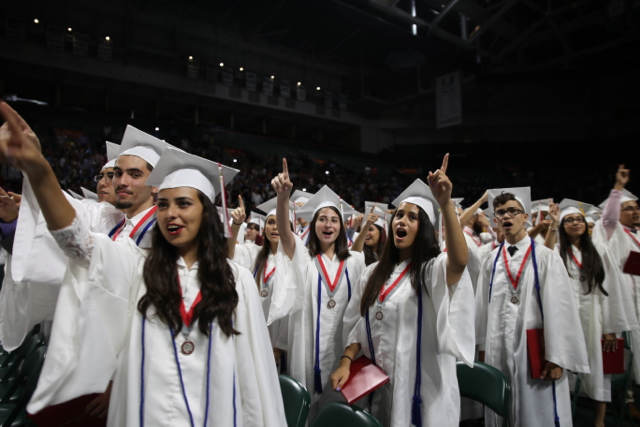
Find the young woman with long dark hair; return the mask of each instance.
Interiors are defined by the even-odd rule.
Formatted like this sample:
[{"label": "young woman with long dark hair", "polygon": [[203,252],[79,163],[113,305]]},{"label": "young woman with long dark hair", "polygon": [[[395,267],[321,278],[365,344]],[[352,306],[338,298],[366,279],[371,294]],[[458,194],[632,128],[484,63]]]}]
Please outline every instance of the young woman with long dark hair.
[{"label": "young woman with long dark hair", "polygon": [[588,232],[585,213],[592,206],[566,198],[559,205],[552,203],[549,208],[549,214],[552,222],[545,239],[545,245],[559,253],[570,277],[573,293],[578,309],[589,357],[590,374],[579,374],[581,378],[581,389],[594,401],[595,409],[594,426],[603,427],[607,403],[611,401],[611,375],[603,375],[603,362],[602,353],[617,349],[616,333],[637,329],[637,322],[627,313],[634,313],[630,299],[626,297],[622,288],[623,280],[610,250],[604,244],[594,244]]},{"label": "young woman with long dark hair", "polygon": [[51,233],[70,260],[68,273],[60,291],[58,307],[64,307],[67,316],[56,319],[47,358],[37,389],[29,405],[30,412],[83,395],[104,390],[113,375],[114,380],[108,418],[109,426],[238,425],[286,425],[274,360],[263,356],[271,349],[253,280],[250,273],[227,260],[227,246],[213,200],[219,191],[222,168],[213,162],[175,150],[166,150],[146,183],[159,188],[157,218],[150,250],[139,249],[131,239],[114,243],[107,235],[90,232],[64,197],[52,169],[38,148],[37,138],[17,113],[1,102],[0,111],[7,121],[0,133],[0,157],[22,169],[28,177]]},{"label": "young woman with long dark hair", "polygon": [[[333,396],[329,383],[329,374],[337,367],[342,350],[342,317],[352,294],[355,282],[364,268],[364,260],[361,253],[349,251],[342,215],[349,215],[355,212],[331,190],[326,186],[322,188],[296,213],[310,223],[309,242],[306,248],[302,239],[296,238],[286,223],[286,215],[292,183],[289,179],[286,160],[283,160],[283,171],[271,181],[277,195],[277,222],[281,240],[281,248],[291,259],[291,282],[293,286],[288,295],[293,298],[289,319],[288,347],[290,375],[305,385],[312,394],[311,419],[318,411],[320,398],[328,399]],[[285,242],[285,235],[289,236]]]},{"label": "young woman with long dark hair", "polygon": [[[389,376],[390,382],[374,392],[370,401],[372,414],[386,426],[457,426],[459,422],[460,402],[456,372],[456,357],[472,366],[474,357],[474,296],[470,278],[466,270],[468,251],[451,199],[452,185],[446,175],[448,154],[441,168],[428,176],[429,186],[418,179],[392,203],[398,208],[393,213],[389,239],[378,263],[368,266],[361,276],[344,318],[345,330],[345,348],[339,368],[331,374],[332,387],[338,391],[350,376],[350,365],[360,350]],[[447,253],[440,251],[434,228],[436,210],[439,205],[446,229]]]}]

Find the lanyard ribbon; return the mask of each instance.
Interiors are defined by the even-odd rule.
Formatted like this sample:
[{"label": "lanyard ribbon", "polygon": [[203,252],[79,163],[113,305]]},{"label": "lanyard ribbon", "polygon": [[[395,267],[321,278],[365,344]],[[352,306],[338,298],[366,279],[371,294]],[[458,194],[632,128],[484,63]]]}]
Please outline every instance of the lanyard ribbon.
[{"label": "lanyard ribbon", "polygon": [[[140,407],[139,411],[140,427],[144,427],[144,416],[145,390],[144,386],[145,382],[145,339],[146,317],[142,315],[141,342],[142,346],[141,359],[141,376],[140,399]],[[206,401],[205,408],[204,427],[206,427],[208,422],[210,401],[210,385],[211,363],[211,354],[213,330],[213,323],[210,323],[209,332],[207,361],[206,384]],[[177,347],[175,342],[173,329],[169,327],[170,334],[173,346],[175,359],[177,367],[183,396],[189,416],[191,427],[195,426],[192,413],[186,393],[181,367],[178,356]],[[234,396],[234,426],[238,425],[237,424],[235,406],[235,371],[234,374],[233,384]]]},{"label": "lanyard ribbon", "polygon": [[[421,349],[422,327],[423,308],[422,295],[422,281],[419,286],[417,294],[418,302],[417,331],[416,362],[416,370],[411,412],[412,424],[418,427],[422,427],[421,408],[422,401],[421,398]],[[365,314],[365,322],[369,349],[371,361],[376,365],[375,351],[371,331],[369,311],[368,307]],[[369,397],[369,403],[371,406],[373,393]],[[402,273],[406,273],[407,269]]]},{"label": "lanyard ribbon", "polygon": [[[180,305],[180,312],[182,320],[186,328],[190,328],[194,313],[196,307],[202,299],[202,294],[199,290],[198,293],[188,312],[187,311],[184,303],[184,299],[181,298]],[[181,297],[182,297],[182,290],[180,285],[179,289]],[[180,284],[180,279],[178,275],[178,283]]]},{"label": "lanyard ribbon", "polygon": [[624,230],[633,240],[636,244],[636,245],[640,247],[640,243],[628,229],[624,229]]},{"label": "lanyard ribbon", "polygon": [[[157,205],[154,205],[143,217],[136,225],[130,233],[128,237],[132,238],[138,246],[146,233],[156,221]],[[126,223],[126,217],[114,228],[109,232],[109,237],[114,241],[116,240],[120,233],[124,228]]]},{"label": "lanyard ribbon", "polygon": [[[531,253],[534,272],[534,284],[539,308],[543,322],[544,322],[544,315],[540,292],[539,277],[535,249],[535,241],[530,237],[531,244],[523,261],[522,265],[524,265],[529,253]],[[552,390],[554,410],[554,423],[556,427],[560,427],[560,421],[557,409],[556,384],[554,380],[552,383]],[[500,252],[504,250],[504,241],[501,245],[494,262],[493,269],[491,277],[489,293],[489,304],[491,301],[491,295],[496,266],[498,260],[500,256]],[[511,276],[509,271],[509,279],[512,280]],[[520,278],[520,272],[517,277]]]},{"label": "lanyard ribbon", "polygon": [[[318,276],[317,295],[317,312],[316,325],[315,348],[314,379],[314,391],[319,394],[321,394],[323,390],[322,384],[320,362],[320,321],[322,302],[322,286],[323,278],[321,273],[319,272]],[[341,280],[343,275],[346,275],[348,289],[348,301],[350,301],[351,295],[351,286],[348,269],[343,267],[345,260],[342,260],[340,264],[339,270],[336,276],[336,280],[333,285],[333,290],[330,290],[330,286],[326,285],[328,293],[332,298],[336,289]],[[321,259],[321,255],[318,255],[316,259],[316,267],[318,267],[318,259],[326,277],[326,271]]]},{"label": "lanyard ribbon", "polygon": [[400,282],[405,276],[408,271],[410,270],[412,263],[409,263],[394,282],[388,287],[382,289],[378,298],[379,303],[382,304],[393,290],[395,289]]},{"label": "lanyard ribbon", "polygon": [[346,270],[344,266],[346,260],[342,260],[339,265],[338,270],[335,277],[333,282],[331,282],[328,273],[322,260],[322,255],[318,254],[314,260],[317,269],[320,277],[325,284],[328,293],[332,298],[337,290],[338,286],[341,282]]},{"label": "lanyard ribbon", "polygon": [[[465,229],[463,231],[471,237],[475,244],[479,247],[480,247],[482,243],[479,237],[476,240],[476,236],[472,233]],[[478,241],[479,239],[480,241]]]},{"label": "lanyard ribbon", "polygon": [[273,276],[275,272],[276,268],[275,265],[269,273],[267,273],[267,266],[268,262],[266,261],[265,260],[263,275],[263,282],[266,288],[268,286],[268,282]]},{"label": "lanyard ribbon", "polygon": [[514,289],[517,289],[520,279],[529,256],[532,250],[531,251],[532,246],[529,247],[523,259],[519,270],[515,279],[513,277],[509,266],[509,262],[506,254],[506,250],[503,244],[502,249],[503,258],[507,275]]},{"label": "lanyard ribbon", "polygon": [[580,270],[582,270],[582,265],[577,259],[573,253],[571,249],[572,248],[567,248],[568,251],[571,256],[573,261]]}]

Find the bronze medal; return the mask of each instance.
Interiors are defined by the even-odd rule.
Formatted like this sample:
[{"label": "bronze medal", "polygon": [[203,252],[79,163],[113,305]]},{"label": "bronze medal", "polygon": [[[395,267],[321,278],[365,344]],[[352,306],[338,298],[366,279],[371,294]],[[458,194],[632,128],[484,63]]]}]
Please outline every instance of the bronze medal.
[{"label": "bronze medal", "polygon": [[331,309],[332,309],[336,306],[336,302],[332,297],[327,304],[327,307]]},{"label": "bronze medal", "polygon": [[195,346],[193,342],[189,340],[186,340],[181,346],[181,352],[185,355],[189,355],[193,353],[195,349]]},{"label": "bronze medal", "polygon": [[382,320],[384,316],[381,310],[378,310],[375,316],[376,319],[378,320]]},{"label": "bronze medal", "polygon": [[266,290],[262,290],[261,292],[261,296],[263,297],[267,297],[268,295],[268,291]]},{"label": "bronze medal", "polygon": [[519,302],[518,298],[515,296],[514,295],[511,299],[511,303],[516,304]]}]

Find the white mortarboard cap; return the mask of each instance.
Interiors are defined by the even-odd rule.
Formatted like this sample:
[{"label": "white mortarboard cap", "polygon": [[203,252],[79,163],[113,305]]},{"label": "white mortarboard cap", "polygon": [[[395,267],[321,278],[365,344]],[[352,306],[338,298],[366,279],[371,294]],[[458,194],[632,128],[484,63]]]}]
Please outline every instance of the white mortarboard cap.
[{"label": "white mortarboard cap", "polygon": [[591,218],[595,221],[596,221],[601,218],[601,217],[603,213],[603,209],[601,209],[595,206],[592,206],[591,208],[586,211],[587,218]]},{"label": "white mortarboard cap", "polygon": [[550,202],[548,198],[546,199],[542,199],[534,201],[531,202],[532,210],[531,208],[531,213],[538,213],[541,209],[544,213],[549,211]]},{"label": "white mortarboard cap", "polygon": [[456,208],[462,208],[462,206],[461,204],[464,199],[465,198],[454,198],[450,199],[454,202]]},{"label": "white mortarboard cap", "polygon": [[293,194],[291,195],[290,199],[294,204],[297,203],[306,203],[312,198],[314,194],[307,192],[299,190],[295,190]]},{"label": "white mortarboard cap", "polygon": [[164,151],[168,148],[172,146],[166,142],[152,136],[129,125],[127,125],[120,147],[119,156],[126,155],[138,156],[146,161],[155,168],[155,167]]},{"label": "white mortarboard cap", "polygon": [[260,231],[262,231],[265,225],[266,220],[266,216],[258,213],[254,211],[253,210],[250,214],[250,220],[247,222],[250,224],[255,224],[259,226]]},{"label": "white mortarboard cap", "polygon": [[[277,196],[268,200],[260,205],[256,206],[256,208],[266,213],[265,219],[272,215],[276,217]],[[295,224],[295,206],[294,204],[290,199],[289,204],[289,218],[292,224]]]},{"label": "white mortarboard cap", "polygon": [[97,201],[99,201],[98,196],[97,194],[83,187],[81,187],[81,189],[85,199]]},{"label": "white mortarboard cap", "polygon": [[[620,203],[624,203],[630,201],[634,201],[638,200],[638,197],[637,197],[626,189],[623,189],[620,198]],[[604,209],[608,200],[608,197],[606,200],[601,203],[598,207],[602,209]]]},{"label": "white mortarboard cap", "polygon": [[120,145],[106,140],[106,146],[107,156],[108,162],[101,169],[109,168],[113,168],[117,159],[118,155],[120,151]]},{"label": "white mortarboard cap", "polygon": [[488,191],[488,208],[491,212],[487,215],[490,219],[494,217],[493,200],[498,196],[504,193],[510,193],[514,195],[516,199],[522,206],[526,214],[531,214],[531,187],[517,187],[515,188],[508,188],[492,189]]},{"label": "white mortarboard cap", "polygon": [[165,151],[147,180],[146,185],[158,187],[161,190],[170,188],[185,187],[189,187],[198,189],[214,203],[216,195],[221,192],[220,175],[221,167],[224,177],[225,183],[230,182],[239,171],[208,160],[201,157],[190,154],[180,150],[169,149]]},{"label": "white mortarboard cap", "polygon": [[400,204],[404,202],[410,203],[420,207],[427,215],[432,223],[435,224],[437,218],[435,213],[439,206],[428,185],[418,178],[413,183],[398,196],[392,203],[397,208],[399,208]]},{"label": "white mortarboard cap", "polygon": [[563,199],[559,205],[560,210],[559,223],[563,223],[562,222],[565,216],[570,214],[579,213],[586,217],[586,212],[591,209],[593,205],[585,203],[580,202],[572,199]]},{"label": "white mortarboard cap", "polygon": [[373,213],[380,216],[381,218],[385,215],[387,210],[389,209],[388,204],[368,201],[365,201],[365,215],[367,215],[371,212],[371,208],[374,207],[374,211]]},{"label": "white mortarboard cap", "polygon": [[336,207],[342,214],[342,222],[349,216],[357,213],[354,209],[327,186],[325,185],[302,207],[297,211],[297,215],[302,218],[307,222],[311,222],[316,212],[325,207]]},{"label": "white mortarboard cap", "polygon": [[72,197],[78,200],[83,200],[84,198],[84,197],[77,193],[69,189],[68,192]]}]

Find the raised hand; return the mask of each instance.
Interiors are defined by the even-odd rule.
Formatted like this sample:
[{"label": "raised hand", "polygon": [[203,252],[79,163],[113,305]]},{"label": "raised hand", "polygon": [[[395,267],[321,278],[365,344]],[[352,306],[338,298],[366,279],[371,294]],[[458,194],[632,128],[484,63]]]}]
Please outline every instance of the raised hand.
[{"label": "raised hand", "polygon": [[18,217],[19,205],[11,194],[4,191],[4,189],[0,188],[0,219],[6,223],[14,221]]},{"label": "raised hand", "polygon": [[232,219],[234,224],[238,225],[242,225],[246,218],[246,215],[244,202],[242,196],[238,195],[238,204],[240,205],[231,212]]},{"label": "raised hand", "polygon": [[620,165],[618,170],[616,174],[616,182],[613,188],[620,191],[624,189],[629,180],[630,171],[629,170],[624,168],[624,165]]},{"label": "raised hand", "polygon": [[33,131],[20,115],[7,104],[4,102],[0,102],[0,113],[6,122],[0,128],[0,161],[10,164],[25,171],[27,171],[35,166],[41,165],[43,161],[46,162],[40,151],[40,145],[38,139]]},{"label": "raised hand", "polygon": [[441,168],[433,172],[429,172],[427,179],[430,188],[434,196],[440,205],[442,205],[451,200],[452,184],[446,174],[448,164],[449,154],[447,153],[444,157]]},{"label": "raised hand", "polygon": [[272,186],[276,192],[278,196],[286,194],[288,196],[293,186],[289,178],[288,167],[287,163],[286,158],[283,158],[283,165],[282,167],[283,171],[273,178],[271,182]]},{"label": "raised hand", "polygon": [[559,221],[560,212],[559,205],[556,203],[550,203],[548,212],[551,219],[552,226],[557,225]]}]

